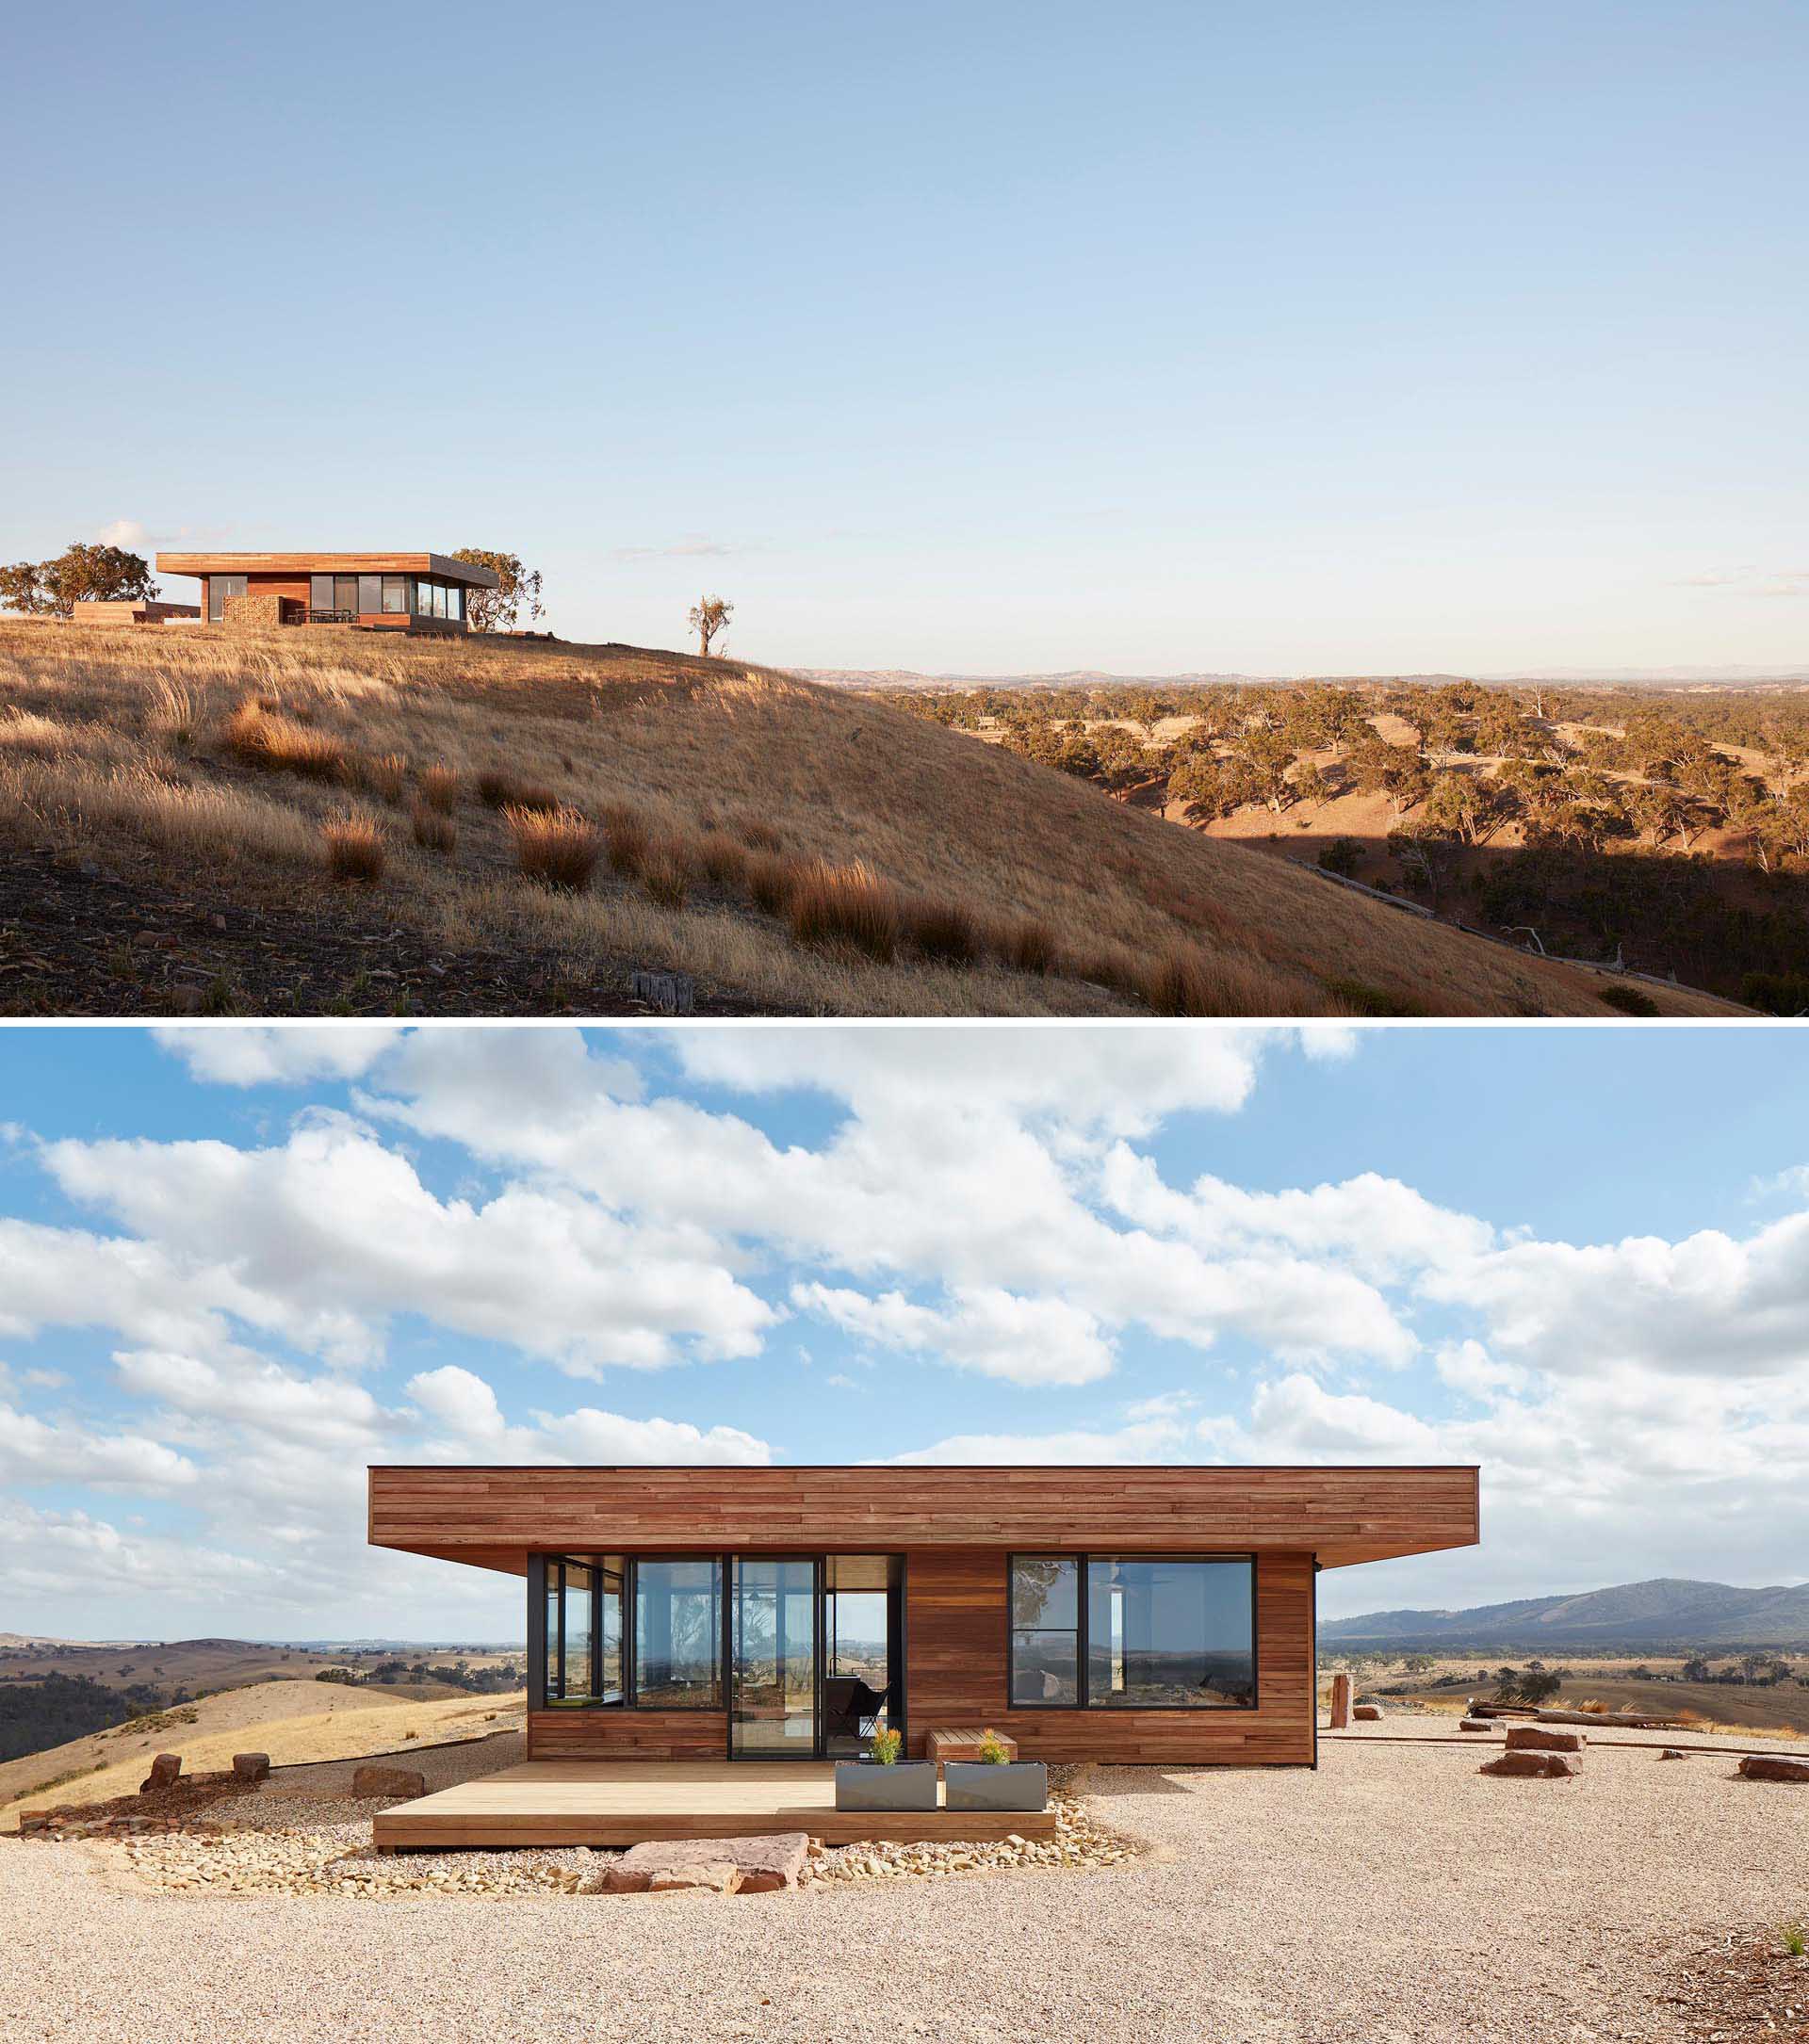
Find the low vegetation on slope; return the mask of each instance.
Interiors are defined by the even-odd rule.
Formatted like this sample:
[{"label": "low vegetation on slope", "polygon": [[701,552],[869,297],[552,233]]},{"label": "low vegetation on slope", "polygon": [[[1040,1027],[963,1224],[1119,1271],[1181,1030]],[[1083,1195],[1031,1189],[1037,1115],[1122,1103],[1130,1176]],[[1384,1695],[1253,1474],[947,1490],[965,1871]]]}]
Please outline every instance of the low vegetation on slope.
[{"label": "low vegetation on slope", "polygon": [[[323,1000],[317,974],[286,1004],[296,1012],[609,1012],[639,967],[695,975],[702,1008],[867,1014],[1607,1014],[1609,982],[1403,915],[1275,861],[1167,827],[1046,769],[876,704],[760,669],[664,653],[503,641],[416,641],[328,629],[246,636],[167,628],[108,633],[44,622],[0,625],[0,842],[42,858],[45,888],[69,872],[171,894],[209,956],[245,921],[245,957],[356,932],[370,964]],[[79,1010],[97,1002],[28,976],[57,933],[19,918],[10,945],[26,976],[7,980],[7,902],[0,897],[0,1007]],[[183,925],[172,962],[149,942],[145,1007],[247,1008],[228,968],[201,984],[182,973]],[[555,960],[561,985],[461,984],[465,961]],[[397,963],[423,953],[448,991],[437,1001],[398,982]],[[90,932],[90,965],[119,984],[136,960]],[[1661,989],[1663,1012],[1714,1013],[1715,1003]]]},{"label": "low vegetation on slope", "polygon": [[1411,894],[1442,915],[1491,932],[1537,936],[1546,949],[1638,965],[1785,1014],[1809,1011],[1809,689],[1785,686],[1655,690],[1368,681],[1159,689],[1135,684],[884,690],[875,698],[1014,751],[1209,835],[1296,857],[1383,889]]}]

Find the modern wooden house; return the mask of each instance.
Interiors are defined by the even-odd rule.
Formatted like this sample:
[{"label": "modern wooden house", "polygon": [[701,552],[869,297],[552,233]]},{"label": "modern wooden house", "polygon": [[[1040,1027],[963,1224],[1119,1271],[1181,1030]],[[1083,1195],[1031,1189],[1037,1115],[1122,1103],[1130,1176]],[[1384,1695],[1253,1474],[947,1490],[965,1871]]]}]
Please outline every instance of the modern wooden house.
[{"label": "modern wooden house", "polygon": [[899,1728],[913,1758],[935,1754],[934,1734],[986,1726],[1009,1736],[1026,1760],[1309,1765],[1316,1761],[1316,1580],[1321,1569],[1471,1545],[1479,1537],[1475,1468],[921,1467],[449,1468],[383,1466],[369,1469],[370,1543],[514,1575],[524,1580],[530,1655],[530,1760],[621,1762],[826,1760],[860,1755],[877,1726]]},{"label": "modern wooden house", "polygon": [[462,634],[467,629],[467,592],[499,587],[493,571],[429,551],[383,553],[159,553],[158,574],[199,577],[203,585],[201,613],[207,623],[262,628],[291,625],[334,625],[416,632]]}]

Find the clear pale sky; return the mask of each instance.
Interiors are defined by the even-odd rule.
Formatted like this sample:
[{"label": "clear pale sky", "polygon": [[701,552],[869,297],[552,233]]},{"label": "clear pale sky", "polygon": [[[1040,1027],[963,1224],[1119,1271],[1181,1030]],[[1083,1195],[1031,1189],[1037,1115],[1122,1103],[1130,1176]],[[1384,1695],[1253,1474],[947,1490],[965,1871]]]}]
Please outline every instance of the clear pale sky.
[{"label": "clear pale sky", "polygon": [[1730,1086],[1726,1031],[1655,1027],[1293,1029],[1089,1025],[639,1030],[478,1027],[9,1030],[0,1082],[0,1629],[73,1636],[518,1637],[520,1588],[498,1578],[364,1546],[367,1462],[1478,1462],[1485,1535],[1479,1549],[1326,1574],[1326,1615],[1406,1604],[1464,1605],[1670,1574],[1756,1583],[1802,1580],[1809,1545],[1809,1094],[1800,1032],[1751,1025]]},{"label": "clear pale sky", "polygon": [[781,664],[972,671],[1500,672],[1553,666],[1797,666],[1809,658],[1809,535],[1804,479],[1808,11],[1793,0],[1226,5],[635,6],[135,6],[98,0],[78,20],[41,8],[8,24],[0,128],[13,220],[0,355],[10,397],[0,460],[0,558],[34,558],[107,530],[142,544],[507,546],[541,565],[562,634],[671,645],[701,589],[739,603],[729,651]]}]

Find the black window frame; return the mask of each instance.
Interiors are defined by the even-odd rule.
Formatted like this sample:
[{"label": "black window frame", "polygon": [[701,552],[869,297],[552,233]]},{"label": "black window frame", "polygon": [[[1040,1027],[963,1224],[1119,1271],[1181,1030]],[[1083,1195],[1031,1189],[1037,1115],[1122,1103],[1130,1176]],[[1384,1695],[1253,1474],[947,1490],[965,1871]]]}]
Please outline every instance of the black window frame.
[{"label": "black window frame", "polygon": [[[628,1699],[627,1673],[630,1649],[626,1562],[619,1571],[607,1565],[618,1557],[565,1552],[540,1555],[539,1601],[542,1634],[538,1679],[542,1709],[625,1709]],[[566,1697],[567,1660],[565,1649],[565,1568],[584,1568],[591,1576],[590,1607],[589,1695]],[[623,1679],[620,1694],[611,1697],[602,1693],[603,1634],[601,1612],[606,1577],[619,1574],[624,1600]],[[558,1671],[557,1686],[546,1679],[552,1668]]]},{"label": "black window frame", "polygon": [[[1261,1663],[1258,1622],[1259,1556],[1252,1552],[1152,1552],[1145,1550],[1069,1550],[1040,1549],[1009,1551],[1005,1560],[1005,1708],[1009,1711],[1094,1711],[1130,1715],[1137,1711],[1254,1711],[1261,1707]],[[1097,1704],[1090,1702],[1090,1565],[1094,1561],[1116,1563],[1243,1563],[1249,1570],[1251,1702]],[[1073,1701],[1023,1702],[1016,1699],[1015,1633],[1012,1598],[1018,1564],[1035,1561],[1072,1562],[1077,1568],[1076,1694]]]}]

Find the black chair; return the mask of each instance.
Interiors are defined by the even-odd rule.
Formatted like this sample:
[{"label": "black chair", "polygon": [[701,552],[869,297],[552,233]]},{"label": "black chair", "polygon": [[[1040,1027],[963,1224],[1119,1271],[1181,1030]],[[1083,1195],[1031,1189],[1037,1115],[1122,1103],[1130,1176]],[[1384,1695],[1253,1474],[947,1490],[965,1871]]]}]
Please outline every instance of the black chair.
[{"label": "black chair", "polygon": [[884,1709],[888,1690],[876,1691],[859,1678],[826,1678],[823,1686],[826,1738],[864,1741],[875,1728],[879,1713]]}]

